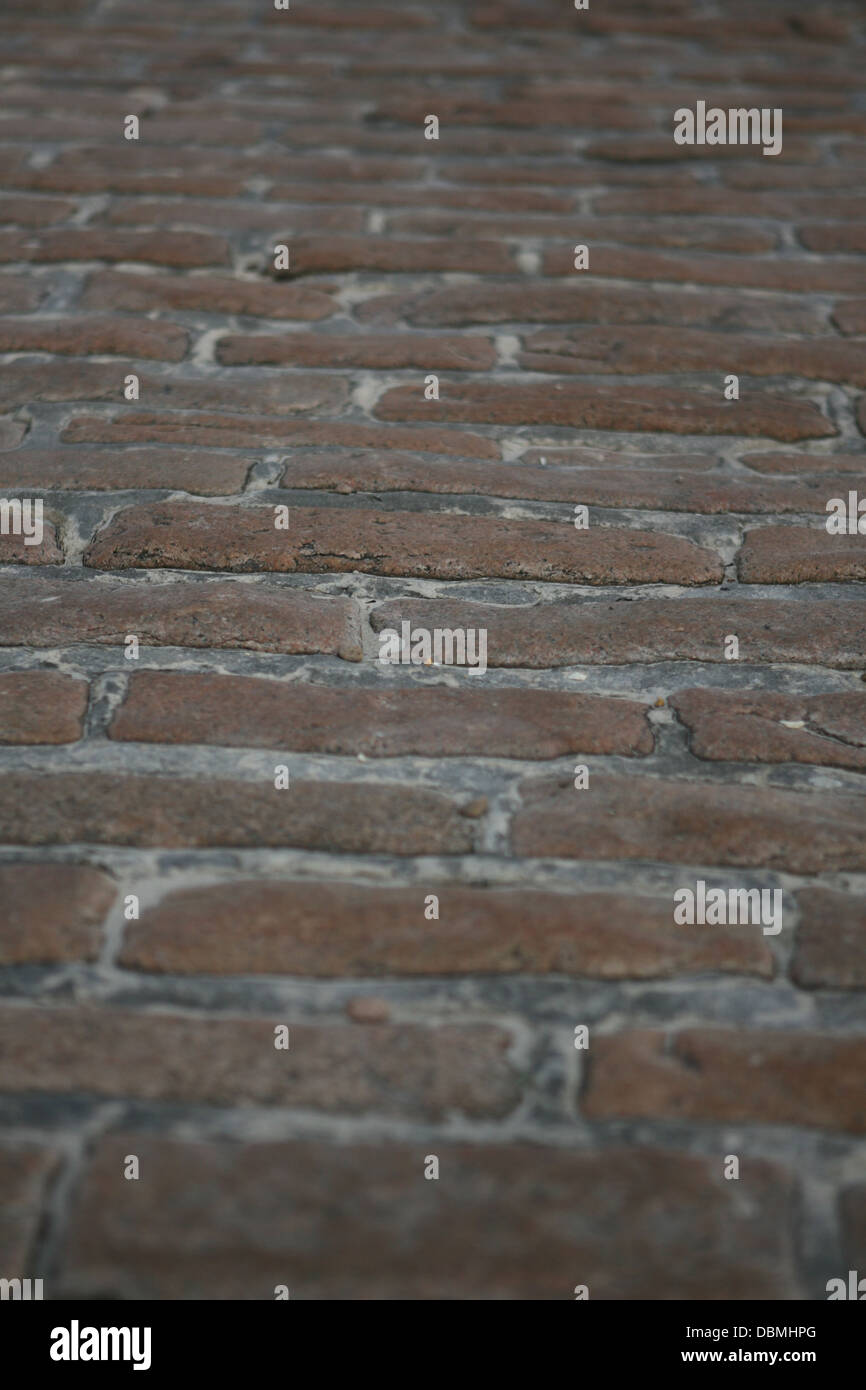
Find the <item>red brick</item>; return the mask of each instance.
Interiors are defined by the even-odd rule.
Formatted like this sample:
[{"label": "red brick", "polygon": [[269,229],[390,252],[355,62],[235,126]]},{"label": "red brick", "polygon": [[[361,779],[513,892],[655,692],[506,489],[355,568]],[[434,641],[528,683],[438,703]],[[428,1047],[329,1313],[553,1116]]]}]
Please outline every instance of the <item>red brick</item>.
[{"label": "red brick", "polygon": [[847,224],[830,223],[826,224],[807,224],[797,229],[797,233],[803,246],[811,251],[823,254],[860,253],[866,252],[866,229],[856,223]]},{"label": "red brick", "polygon": [[222,447],[330,446],[372,449],[413,449],[431,453],[476,458],[500,458],[500,446],[489,438],[446,427],[410,428],[372,426],[362,423],[305,421],[263,417],[220,414],[125,412],[117,417],[75,417],[60,433],[64,442],[106,443],[160,442]]},{"label": "red brick", "polygon": [[[553,893],[509,888],[501,890],[421,883],[415,888],[374,888],[345,883],[246,881],[173,892],[128,927],[120,962],[129,969],[174,974],[283,974],[316,978],[485,974],[551,974],[607,979],[653,979],[709,970],[772,976],[772,957],[764,939],[750,928],[718,928],[710,934],[672,925],[670,902],[618,893]],[[423,918],[426,894],[438,895],[440,917],[434,923]]]},{"label": "red brick", "polygon": [[[600,214],[672,214],[765,217],[786,220],[812,216],[827,219],[860,221],[866,214],[866,197],[859,195],[830,196],[825,193],[734,192],[724,188],[703,187],[698,189],[675,189],[665,190],[647,189],[619,191],[602,195],[595,201],[595,211]],[[765,162],[761,159],[761,177]]]},{"label": "red brick", "polygon": [[747,332],[826,333],[822,314],[812,305],[779,297],[757,299],[711,290],[697,292],[673,287],[663,290],[634,286],[618,287],[588,283],[559,283],[528,280],[522,283],[503,282],[495,286],[469,284],[407,295],[386,295],[363,302],[355,312],[360,321],[394,321],[400,317],[417,326],[453,326],[512,322],[630,324],[647,323],[695,325]]},{"label": "red brick", "polygon": [[[691,751],[701,758],[732,761],[793,762],[866,770],[866,693],[856,691],[808,696],[795,696],[769,691],[722,691],[696,688],[675,693],[667,701],[690,731]],[[793,722],[801,727],[786,727]]]},{"label": "red brick", "polygon": [[[42,227],[65,221],[75,212],[76,204],[70,200],[45,197],[31,197],[3,194],[0,198],[0,223],[25,227]],[[5,133],[6,121],[0,129]]]},{"label": "red brick", "polygon": [[0,672],[0,744],[61,744],[75,742],[82,736],[84,716],[88,700],[88,682],[53,671]]},{"label": "red brick", "polygon": [[823,988],[852,990],[866,988],[866,909],[862,897],[849,896],[821,888],[809,888],[796,895],[800,918],[791,970],[795,983],[806,989]]},{"label": "red brick", "polygon": [[744,465],[763,474],[782,474],[795,477],[799,474],[813,475],[819,479],[821,488],[842,487],[842,482],[827,483],[821,475],[828,473],[833,474],[862,473],[864,466],[864,455],[839,453],[827,454],[799,454],[771,452],[744,455],[741,460]]},{"label": "red brick", "polygon": [[5,1278],[32,1278],[36,1274],[30,1263],[35,1243],[43,1218],[43,1210],[49,1186],[58,1162],[55,1153],[28,1145],[5,1143],[0,1148],[0,1189],[4,1194],[3,1210],[0,1214],[0,1262]]},{"label": "red brick", "polygon": [[202,310],[215,313],[247,315],[274,319],[317,320],[328,317],[335,311],[335,304],[321,289],[211,275],[188,278],[155,274],[144,276],[112,271],[101,271],[90,276],[80,302],[84,308],[140,311],[147,313],[157,310]]},{"label": "red brick", "polygon": [[653,741],[642,704],[631,701],[566,692],[508,689],[481,691],[440,687],[387,690],[341,688],[201,673],[143,671],[132,675],[127,695],[111,726],[110,737],[126,741],[193,743],[372,756],[449,755],[551,758],[574,752],[632,755],[652,752]]},{"label": "red brick", "polygon": [[[739,578],[746,583],[790,583],[842,581],[866,579],[866,547],[860,535],[830,535],[824,527],[807,528],[799,526],[769,527],[750,529],[738,554],[737,563]],[[847,494],[843,493],[843,499],[847,502]]]},{"label": "red brick", "polygon": [[290,275],[361,270],[378,270],[390,273],[413,271],[459,271],[486,274],[512,274],[516,268],[512,251],[499,241],[472,241],[461,243],[449,239],[409,240],[403,241],[382,237],[354,237],[317,236],[293,238],[290,248]]},{"label": "red brick", "polygon": [[0,455],[0,488],[104,491],[147,488],[181,490],[195,494],[220,496],[241,492],[251,466],[251,459],[208,451],[148,448],[85,450],[65,447],[57,449],[26,449]]},{"label": "red brick", "polygon": [[866,1060],[866,1038],[794,1032],[691,1028],[672,1035],[645,1030],[597,1038],[589,1056],[589,1077],[582,1102],[585,1115],[595,1119],[619,1117],[711,1121],[722,1124],[749,1123],[795,1125],[859,1134],[866,1132],[866,1111],[860,1079]]},{"label": "red brick", "polygon": [[866,334],[866,299],[841,301],[834,306],[832,317],[834,323],[844,334],[856,336]]},{"label": "red brick", "polygon": [[723,662],[725,637],[732,633],[739,637],[740,661],[807,664],[857,670],[862,669],[866,622],[859,603],[841,600],[738,600],[716,595],[704,597],[558,602],[510,606],[443,599],[401,599],[384,602],[371,611],[374,630],[398,626],[403,619],[428,628],[483,627],[488,631],[488,666],[543,668],[580,664],[614,664],[681,660]]},{"label": "red brick", "polygon": [[[276,1285],[289,1285],[291,1300],[569,1300],[578,1281],[587,1285],[592,1299],[693,1299],[794,1298],[799,1295],[789,1235],[796,1200],[790,1176],[776,1164],[752,1158],[739,1184],[724,1181],[719,1160],[657,1149],[616,1147],[596,1152],[511,1143],[458,1145],[438,1139],[431,1145],[440,1159],[442,1180],[425,1183],[420,1147],[406,1142],[331,1144],[307,1140],[282,1143],[183,1142],[135,1132],[98,1140],[77,1191],[59,1277],[62,1296],[143,1298],[272,1299]],[[125,1155],[135,1152],[149,1180],[119,1185]]]},{"label": "red brick", "polygon": [[526,338],[519,363],[525,370],[586,373],[613,372],[626,374],[671,372],[676,373],[715,371],[762,376],[799,376],[833,382],[850,382],[858,386],[866,386],[866,347],[824,338],[800,341],[657,327],[640,328],[632,326],[627,329],[547,329]]},{"label": "red brick", "polygon": [[588,860],[634,860],[771,869],[807,874],[866,867],[866,845],[862,833],[865,801],[856,795],[617,775],[593,775],[587,789],[575,791],[572,778],[528,781],[522,784],[523,808],[514,816],[513,849],[518,856]]},{"label": "red brick", "polygon": [[179,361],[186,355],[189,337],[187,330],[177,325],[122,319],[99,319],[70,316],[65,318],[5,319],[0,323],[0,352],[47,352],[80,355],[116,355]]},{"label": "red brick", "polygon": [[[270,195],[267,202],[219,200],[184,196],[180,199],[114,198],[107,214],[108,223],[117,226],[186,227],[210,229],[216,226],[222,231],[261,232],[272,236],[275,242],[303,232],[326,232],[343,233],[362,232],[365,224],[364,213],[360,208],[356,210],[298,207],[291,204],[280,204]],[[250,176],[260,172],[251,158],[245,165]],[[274,175],[272,165],[263,165],[269,177]],[[186,171],[182,179],[184,191],[187,185]]]},{"label": "red brick", "polygon": [[[373,1112],[438,1119],[452,1112],[473,1117],[498,1117],[512,1111],[519,1098],[519,1079],[504,1055],[510,1037],[493,1025],[423,1027],[410,1024],[360,1029],[348,1025],[294,1024],[285,1018],[201,1017],[92,1008],[47,1009],[0,1006],[0,1085],[6,1092],[69,1093],[223,1105],[275,1105],[346,1114]],[[289,1022],[289,1049],[276,1049],[274,1027]]]},{"label": "red brick", "polygon": [[492,343],[486,338],[462,336],[380,335],[373,336],[361,335],[344,336],[291,333],[286,335],[227,336],[217,343],[217,360],[227,365],[247,364],[284,364],[320,367],[367,367],[375,369],[408,368],[482,371],[495,365],[496,353]]},{"label": "red brick", "polygon": [[44,862],[0,864],[0,896],[4,909],[0,922],[0,965],[49,964],[76,961],[92,961],[98,958],[102,937],[102,924],[116,894],[115,884],[105,874],[87,865]]},{"label": "red brick", "polygon": [[184,646],[194,648],[235,648],[293,653],[327,653],[355,661],[362,659],[357,614],[348,598],[312,596],[302,590],[244,581],[178,581],[157,585],[130,580],[96,579],[76,582],[5,577],[0,590],[0,645],[44,647],[80,643],[121,647],[128,632],[138,635],[141,646]]},{"label": "red brick", "polygon": [[[431,192],[427,184],[413,185],[310,182],[306,184],[276,183],[269,194],[277,200],[319,204],[333,202],[352,205],[359,209],[375,204],[381,207],[426,208],[430,206]],[[454,208],[468,211],[521,212],[529,211],[557,213],[568,212],[574,199],[564,194],[528,188],[471,189],[443,187],[436,185],[435,196],[437,206]],[[352,232],[354,225],[354,212],[346,218],[345,231]],[[502,257],[502,249],[497,247],[496,258]],[[400,253],[401,257],[405,255],[412,259],[412,253]],[[513,271],[514,263],[509,261],[509,269]],[[356,139],[356,129],[350,138]],[[429,251],[423,259],[429,260]],[[447,262],[448,256],[443,252],[443,257]]]},{"label": "red brick", "polygon": [[[600,242],[620,242],[654,246],[754,253],[776,249],[777,239],[772,232],[748,222],[733,222],[676,218],[581,218],[576,222],[574,215],[513,214],[509,216],[468,217],[458,212],[437,210],[390,214],[387,220],[387,231],[393,235],[447,235],[472,238],[499,235],[507,237],[528,236],[547,239],[567,237],[573,246],[579,239],[593,247]],[[571,187],[578,181],[575,176],[582,171],[571,164],[530,166],[518,172],[528,182],[566,183]],[[509,183],[518,182],[513,166],[497,165],[471,166],[482,180],[484,174]],[[456,166],[450,177],[462,178],[461,166]],[[596,176],[600,183],[605,179],[606,172]]]},{"label": "red brick", "polygon": [[839,433],[816,405],[804,400],[744,392],[738,401],[724,401],[720,382],[718,392],[684,390],[667,387],[630,386],[625,393],[620,387],[574,385],[571,381],[552,380],[543,384],[470,383],[446,382],[439,400],[425,400],[420,387],[395,387],[385,392],[374,409],[380,419],[555,425],[602,430],[670,432],[680,434],[724,434],[765,436],[786,441],[826,437]]},{"label": "red brick", "polygon": [[9,274],[0,274],[0,313],[21,313],[37,308],[44,297],[47,287],[45,282],[32,279],[25,279]]},{"label": "red brick", "polygon": [[288,530],[276,530],[274,507],[214,507],[180,501],[134,506],[118,512],[88,546],[84,564],[99,569],[137,568],[216,569],[239,572],[254,570],[315,573],[353,572],[438,578],[508,577],[594,584],[634,582],[711,583],[724,577],[720,561],[713,553],[683,538],[650,532],[597,527],[582,532],[567,524],[440,513],[393,512],[340,508],[291,508]]},{"label": "red brick", "polygon": [[[855,259],[820,262],[782,257],[751,259],[741,256],[665,254],[661,252],[593,245],[590,251],[590,273],[594,276],[609,276],[617,278],[678,282],[812,293],[819,291],[853,293],[866,289],[866,266]],[[545,253],[543,260],[544,273],[551,275],[573,274],[573,246]]]},{"label": "red brick", "polygon": [[90,772],[47,774],[7,772],[0,784],[0,838],[6,843],[38,845],[86,842],[164,848],[289,846],[334,852],[383,854],[468,853],[473,849],[473,828],[456,803],[433,791],[379,784],[352,784],[293,781],[285,791],[276,791],[272,779],[245,782],[222,779],[200,780]]},{"label": "red brick", "polygon": [[[394,453],[377,457],[373,452],[331,451],[293,454],[281,481],[286,488],[326,490],[344,493],[418,492],[434,494],[471,495],[580,503],[593,506],[641,508],[711,514],[744,513],[824,512],[827,489],[847,486],[844,477],[822,482],[811,477],[798,484],[786,479],[763,480],[713,469],[711,457],[697,459],[701,469],[694,469],[694,455],[658,456],[661,467],[654,467],[656,456],[618,455],[602,468],[556,465],[562,451],[551,450],[540,455],[550,462],[531,462],[529,452],[518,463],[437,459]],[[533,461],[542,452],[530,451]],[[586,451],[588,463],[594,451]]]},{"label": "red brick", "polygon": [[26,537],[13,534],[0,535],[0,565],[46,565],[63,563],[63,553],[55,526],[45,518],[43,525],[43,537],[39,544],[28,544]]},{"label": "red brick", "polygon": [[231,260],[226,240],[210,233],[161,231],[156,232],[119,231],[94,228],[69,228],[45,233],[34,243],[31,258],[37,261],[59,262],[76,261],[138,262],[181,268],[227,264]]}]

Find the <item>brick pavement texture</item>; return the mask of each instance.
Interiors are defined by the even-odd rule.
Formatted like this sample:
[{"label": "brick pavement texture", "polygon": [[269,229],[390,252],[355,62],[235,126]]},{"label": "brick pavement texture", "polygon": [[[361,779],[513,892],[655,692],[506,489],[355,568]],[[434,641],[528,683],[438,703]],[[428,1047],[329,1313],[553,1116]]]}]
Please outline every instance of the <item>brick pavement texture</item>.
[{"label": "brick pavement texture", "polygon": [[[419,5],[208,0],[14,0],[0,15],[0,505],[0,1277],[44,1278],[47,1297],[260,1299],[437,1300],[613,1299],[825,1299],[827,1281],[866,1268],[866,317],[864,10],[852,0],[647,0]],[[674,142],[676,110],[781,110],[783,146]]]}]

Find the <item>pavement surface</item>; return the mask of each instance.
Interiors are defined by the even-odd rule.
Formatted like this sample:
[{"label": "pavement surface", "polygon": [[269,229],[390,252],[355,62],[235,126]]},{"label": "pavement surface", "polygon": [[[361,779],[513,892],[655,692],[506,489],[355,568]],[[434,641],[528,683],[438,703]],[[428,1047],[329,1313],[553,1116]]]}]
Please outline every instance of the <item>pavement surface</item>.
[{"label": "pavement surface", "polygon": [[[827,1280],[866,1268],[866,534],[866,254],[864,12],[851,2],[652,0],[419,5],[201,0],[7,0],[0,21],[0,965],[0,1277],[44,1277],[47,1297],[310,1299],[824,1299]],[[698,107],[765,112],[761,143],[676,143],[676,120]],[[767,154],[778,111],[783,147]]]}]

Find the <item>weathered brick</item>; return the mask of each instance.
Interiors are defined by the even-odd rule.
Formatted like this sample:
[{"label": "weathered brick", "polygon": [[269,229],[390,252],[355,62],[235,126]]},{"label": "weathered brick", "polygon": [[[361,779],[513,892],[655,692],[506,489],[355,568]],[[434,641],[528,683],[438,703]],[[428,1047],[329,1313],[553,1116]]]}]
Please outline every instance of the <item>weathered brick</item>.
[{"label": "weathered brick", "polygon": [[407,368],[481,371],[491,367],[496,359],[495,349],[489,339],[476,337],[403,335],[350,336],[299,334],[282,335],[228,336],[217,343],[217,356],[220,362],[229,365],[252,363],[277,365],[282,364],[322,367],[367,367],[376,369]]},{"label": "weathered brick", "polygon": [[823,254],[856,253],[866,252],[866,229],[856,223],[833,223],[821,224],[811,223],[798,228],[797,233],[803,246],[811,251]]},{"label": "weathered brick", "polygon": [[[566,452],[565,466],[558,466],[559,451],[552,450],[540,455],[546,462],[537,461],[540,451],[530,451],[514,464],[425,458],[421,455],[390,454],[378,457],[371,452],[331,451],[293,454],[281,481],[286,488],[327,490],[341,493],[398,491],[572,502],[595,506],[641,508],[711,514],[746,513],[824,512],[827,487],[841,489],[847,485],[844,477],[825,481],[809,477],[800,484],[778,478],[768,482],[711,468],[712,459],[689,456],[614,456],[607,467],[572,466]],[[592,451],[586,451],[588,462],[592,463]]]},{"label": "weathered brick", "polygon": [[143,671],[132,675],[127,695],[112,724],[109,736],[126,741],[196,743],[374,756],[451,755],[551,758],[574,752],[634,755],[652,752],[653,741],[644,706],[632,701],[565,692],[500,689],[487,691],[438,687],[391,690],[340,688],[201,673]]},{"label": "weathered brick", "polygon": [[[317,236],[294,238],[290,248],[290,274],[294,276],[313,273],[364,270],[379,270],[390,274],[411,271],[457,271],[487,274],[510,274],[516,269],[513,252],[500,241],[469,241],[461,243],[450,239],[404,240],[381,237],[347,237]],[[847,284],[832,286],[848,290]]]},{"label": "weathered brick", "polygon": [[849,335],[859,335],[866,334],[866,299],[854,299],[839,302],[833,307],[832,320],[842,333]]},{"label": "weathered brick", "polygon": [[492,1025],[423,1027],[410,1024],[357,1030],[350,1025],[290,1024],[288,1050],[275,1047],[275,1025],[287,1024],[286,1018],[196,1017],[97,1009],[49,1009],[0,1006],[0,1089],[6,1091],[69,1092],[222,1105],[276,1105],[353,1114],[376,1112],[438,1119],[453,1111],[471,1117],[497,1117],[511,1112],[519,1098],[519,1079],[505,1056],[510,1036]]},{"label": "weathered brick", "polygon": [[[126,1298],[272,1298],[275,1285],[288,1283],[292,1300],[569,1300],[579,1279],[596,1299],[700,1299],[798,1297],[789,1227],[796,1202],[791,1177],[779,1166],[753,1158],[739,1185],[724,1181],[717,1160],[657,1149],[617,1147],[591,1152],[512,1143],[455,1145],[437,1138],[434,1147],[448,1181],[424,1182],[417,1144],[358,1142],[341,1146],[306,1140],[289,1143],[191,1143],[134,1133],[100,1140],[76,1194],[60,1277],[64,1297],[98,1297],[111,1290]],[[149,1181],[118,1185],[124,1156],[137,1153]]]},{"label": "weathered brick", "polygon": [[[641,280],[665,281],[813,293],[821,291],[828,292],[857,293],[866,289],[866,265],[854,258],[847,260],[836,258],[825,263],[787,257],[750,259],[746,257],[705,254],[686,255],[606,246],[592,246],[590,254],[591,275]],[[543,271],[550,275],[574,274],[572,246],[546,253],[543,259]]]},{"label": "weathered brick", "polygon": [[359,422],[298,421],[279,418],[191,412],[184,414],[130,412],[108,419],[101,417],[75,417],[60,433],[64,442],[104,443],[160,442],[222,447],[334,446],[354,448],[416,450],[438,454],[477,458],[500,458],[500,446],[489,438],[446,427],[409,428],[372,426]]},{"label": "weathered brick", "polygon": [[0,1148],[0,1186],[5,1196],[0,1214],[0,1265],[6,1278],[38,1277],[29,1263],[42,1219],[48,1188],[59,1159],[51,1150],[35,1148],[29,1145],[5,1143]]},{"label": "weathered brick", "polygon": [[821,488],[829,488],[831,484],[826,483],[822,475],[831,474],[862,473],[866,460],[862,454],[835,453],[831,454],[800,454],[772,452],[750,453],[743,456],[741,462],[751,469],[764,474],[782,474],[795,477],[799,474],[812,475],[820,479]]},{"label": "weathered brick", "polygon": [[[593,248],[598,242],[617,242],[666,247],[746,252],[770,251],[778,245],[773,232],[753,223],[675,218],[603,218],[581,217],[576,228],[574,215],[538,214],[513,214],[506,216],[469,217],[457,211],[448,212],[437,210],[390,214],[387,223],[389,233],[399,235],[451,235],[463,237],[506,236],[530,236],[547,239],[578,236]],[[566,163],[559,166],[550,165],[522,167],[518,172],[526,182],[565,183],[574,187],[578,173],[583,175],[579,182],[591,182],[582,169]],[[505,182],[518,182],[512,166],[472,164],[481,182],[485,173]],[[452,176],[459,180],[468,177],[457,164]],[[609,176],[606,170],[594,177],[600,182]]]},{"label": "weathered brick", "polygon": [[852,990],[866,988],[866,907],[862,898],[815,887],[798,893],[797,900],[800,917],[791,969],[792,979],[806,989],[823,988]]},{"label": "weathered brick", "polygon": [[88,697],[88,682],[54,671],[0,672],[0,744],[60,744],[74,742],[81,738]]},{"label": "weathered brick", "polygon": [[711,290],[696,291],[672,287],[660,290],[638,286],[617,287],[588,283],[578,284],[530,281],[517,283],[504,281],[494,286],[468,284],[413,294],[385,295],[365,301],[355,312],[360,321],[394,321],[400,317],[417,326],[455,326],[498,323],[568,323],[697,325],[744,332],[827,333],[823,315],[810,303],[793,301],[782,296],[746,299],[741,295]]},{"label": "weathered brick", "polygon": [[860,670],[866,641],[866,619],[859,603],[843,601],[735,600],[717,594],[706,598],[577,601],[512,606],[444,600],[404,599],[386,601],[372,610],[371,619],[375,631],[398,626],[403,618],[426,627],[484,627],[488,633],[488,666],[542,668],[584,663],[603,664],[681,660],[722,662],[727,634],[738,635],[741,661],[810,664]]},{"label": "weathered brick", "polygon": [[0,197],[0,223],[25,227],[43,227],[67,220],[75,212],[76,204],[70,200],[46,197],[12,196],[5,194]]},{"label": "weathered brick", "polygon": [[10,453],[0,453],[0,488],[102,491],[150,488],[181,490],[199,495],[227,495],[241,491],[251,467],[252,459],[207,451],[149,448],[126,448],[120,452],[109,449],[88,451],[64,446],[58,449],[25,449]]},{"label": "weathered brick", "polygon": [[[275,243],[303,232],[362,232],[365,224],[364,211],[339,208],[303,207],[280,203],[269,196],[267,202],[246,201],[229,201],[185,196],[181,199],[130,198],[114,198],[108,211],[107,220],[113,226],[190,227],[210,229],[216,226],[222,231],[259,232],[272,235]],[[249,159],[249,175],[257,174],[256,161]],[[187,173],[183,174],[183,187],[187,187]]]},{"label": "weathered brick", "polygon": [[302,590],[237,580],[178,581],[157,585],[128,580],[61,581],[57,579],[5,577],[0,588],[0,646],[31,646],[40,648],[79,643],[115,646],[121,650],[127,633],[137,634],[142,646],[162,646],[230,648],[297,653],[328,653],[354,661],[362,659],[357,613],[348,597],[315,597]]},{"label": "weathered brick", "polygon": [[459,804],[434,791],[397,785],[293,781],[288,789],[277,791],[272,781],[198,780],[115,773],[77,772],[43,774],[9,771],[0,784],[0,841],[12,844],[48,845],[85,842],[170,848],[210,846],[287,846],[336,852],[414,854],[472,852],[474,830]]},{"label": "weathered brick", "polygon": [[83,307],[91,309],[127,310],[148,313],[157,310],[197,310],[226,314],[241,314],[265,318],[309,321],[326,318],[335,312],[335,304],[322,289],[212,275],[183,278],[159,274],[137,275],[115,271],[100,271],[90,276],[80,302]]},{"label": "weathered brick", "polygon": [[[595,211],[600,214],[673,214],[766,217],[785,220],[813,217],[861,221],[866,213],[866,197],[859,195],[830,196],[825,193],[733,192],[726,188],[703,187],[698,189],[679,189],[661,190],[646,188],[605,193],[596,200]],[[761,159],[761,177],[765,161]]]},{"label": "weathered brick", "polygon": [[[825,582],[866,579],[866,546],[861,535],[830,535],[824,527],[782,526],[765,526],[748,531],[737,557],[737,567],[740,580],[746,583],[786,583]],[[847,492],[841,495],[847,506]]]},{"label": "weathered brick", "polygon": [[691,751],[701,758],[726,761],[793,762],[866,770],[866,692],[855,691],[811,696],[796,696],[770,691],[723,691],[696,688],[675,693],[668,700],[690,732]]},{"label": "weathered brick", "polygon": [[186,330],[177,325],[124,319],[100,319],[70,316],[65,318],[5,319],[0,323],[0,352],[47,352],[80,355],[114,355],[156,359],[178,362],[186,355],[189,336]]},{"label": "weathered brick", "polygon": [[439,513],[393,512],[338,508],[291,508],[288,530],[276,530],[274,508],[217,507],[169,502],[131,507],[116,514],[88,547],[84,564],[99,569],[170,567],[182,569],[260,570],[309,573],[352,572],[444,578],[479,578],[495,576],[600,584],[630,582],[710,583],[722,579],[722,564],[713,553],[684,538],[639,531],[597,527],[582,531],[557,523]]},{"label": "weathered brick", "polygon": [[800,341],[657,327],[641,328],[632,326],[627,329],[547,329],[526,338],[518,361],[525,370],[560,372],[672,373],[716,371],[763,376],[802,376],[813,379],[866,385],[866,344],[859,353],[857,345],[822,338]]},{"label": "weathered brick", "polygon": [[[706,970],[772,976],[772,957],[763,937],[750,928],[716,928],[712,934],[674,926],[669,902],[621,893],[552,893],[511,888],[500,890],[433,884],[409,888],[374,888],[345,883],[240,881],[172,893],[128,926],[120,963],[129,968],[159,973],[284,974],[325,978],[478,974],[562,974],[605,979],[664,978]],[[433,925],[423,917],[427,892],[438,895],[440,917]]]},{"label": "weathered brick", "polygon": [[95,261],[120,262],[136,262],[181,268],[229,264],[230,260],[229,246],[223,238],[209,233],[185,231],[138,232],[76,227],[46,232],[28,244],[25,258],[45,262]]},{"label": "weathered brick", "polygon": [[0,313],[23,313],[37,308],[45,295],[47,287],[45,282],[20,278],[11,274],[0,274]]},{"label": "weathered brick", "polygon": [[866,1038],[799,1032],[692,1028],[671,1035],[647,1030],[597,1037],[589,1054],[589,1075],[583,1098],[583,1112],[594,1119],[619,1116],[711,1121],[720,1124],[750,1123],[805,1126],[857,1134],[866,1133],[866,1105],[859,1079],[866,1061]]},{"label": "weathered brick", "polygon": [[28,862],[0,865],[0,965],[47,964],[96,959],[100,952],[102,923],[115,898],[116,888],[111,879],[95,868],[82,864]]},{"label": "weathered brick", "polygon": [[55,525],[46,518],[43,522],[43,533],[41,541],[36,544],[29,543],[25,536],[11,533],[0,535],[0,565],[40,565],[63,564],[63,551]]},{"label": "weathered brick", "polygon": [[593,774],[589,788],[576,791],[571,778],[524,781],[522,787],[523,808],[514,816],[512,839],[514,851],[518,856],[599,860],[651,860],[670,863],[775,869],[807,874],[836,870],[866,868],[866,843],[861,832],[866,800],[852,793],[827,793],[669,779]]}]

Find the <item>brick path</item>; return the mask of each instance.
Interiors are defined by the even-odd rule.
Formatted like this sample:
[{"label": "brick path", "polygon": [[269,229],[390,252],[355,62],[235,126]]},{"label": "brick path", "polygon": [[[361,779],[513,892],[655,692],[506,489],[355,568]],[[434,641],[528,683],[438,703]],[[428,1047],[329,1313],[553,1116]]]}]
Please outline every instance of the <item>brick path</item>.
[{"label": "brick path", "polygon": [[[825,1298],[825,1280],[866,1266],[866,934],[864,537],[826,531],[826,501],[863,487],[866,366],[864,15],[853,3],[657,0],[368,6],[356,0],[294,0],[286,13],[242,0],[8,0],[2,17],[0,494],[46,502],[42,544],[0,536],[0,1011],[1,1275],[45,1277],[50,1296],[270,1298],[281,1284],[296,1298],[570,1298],[581,1283],[593,1298]],[[783,109],[784,150],[674,145],[673,110],[698,102]],[[401,625],[487,631],[488,671],[377,663],[381,632]],[[782,890],[784,927],[673,924],[673,892],[697,884]]]}]

